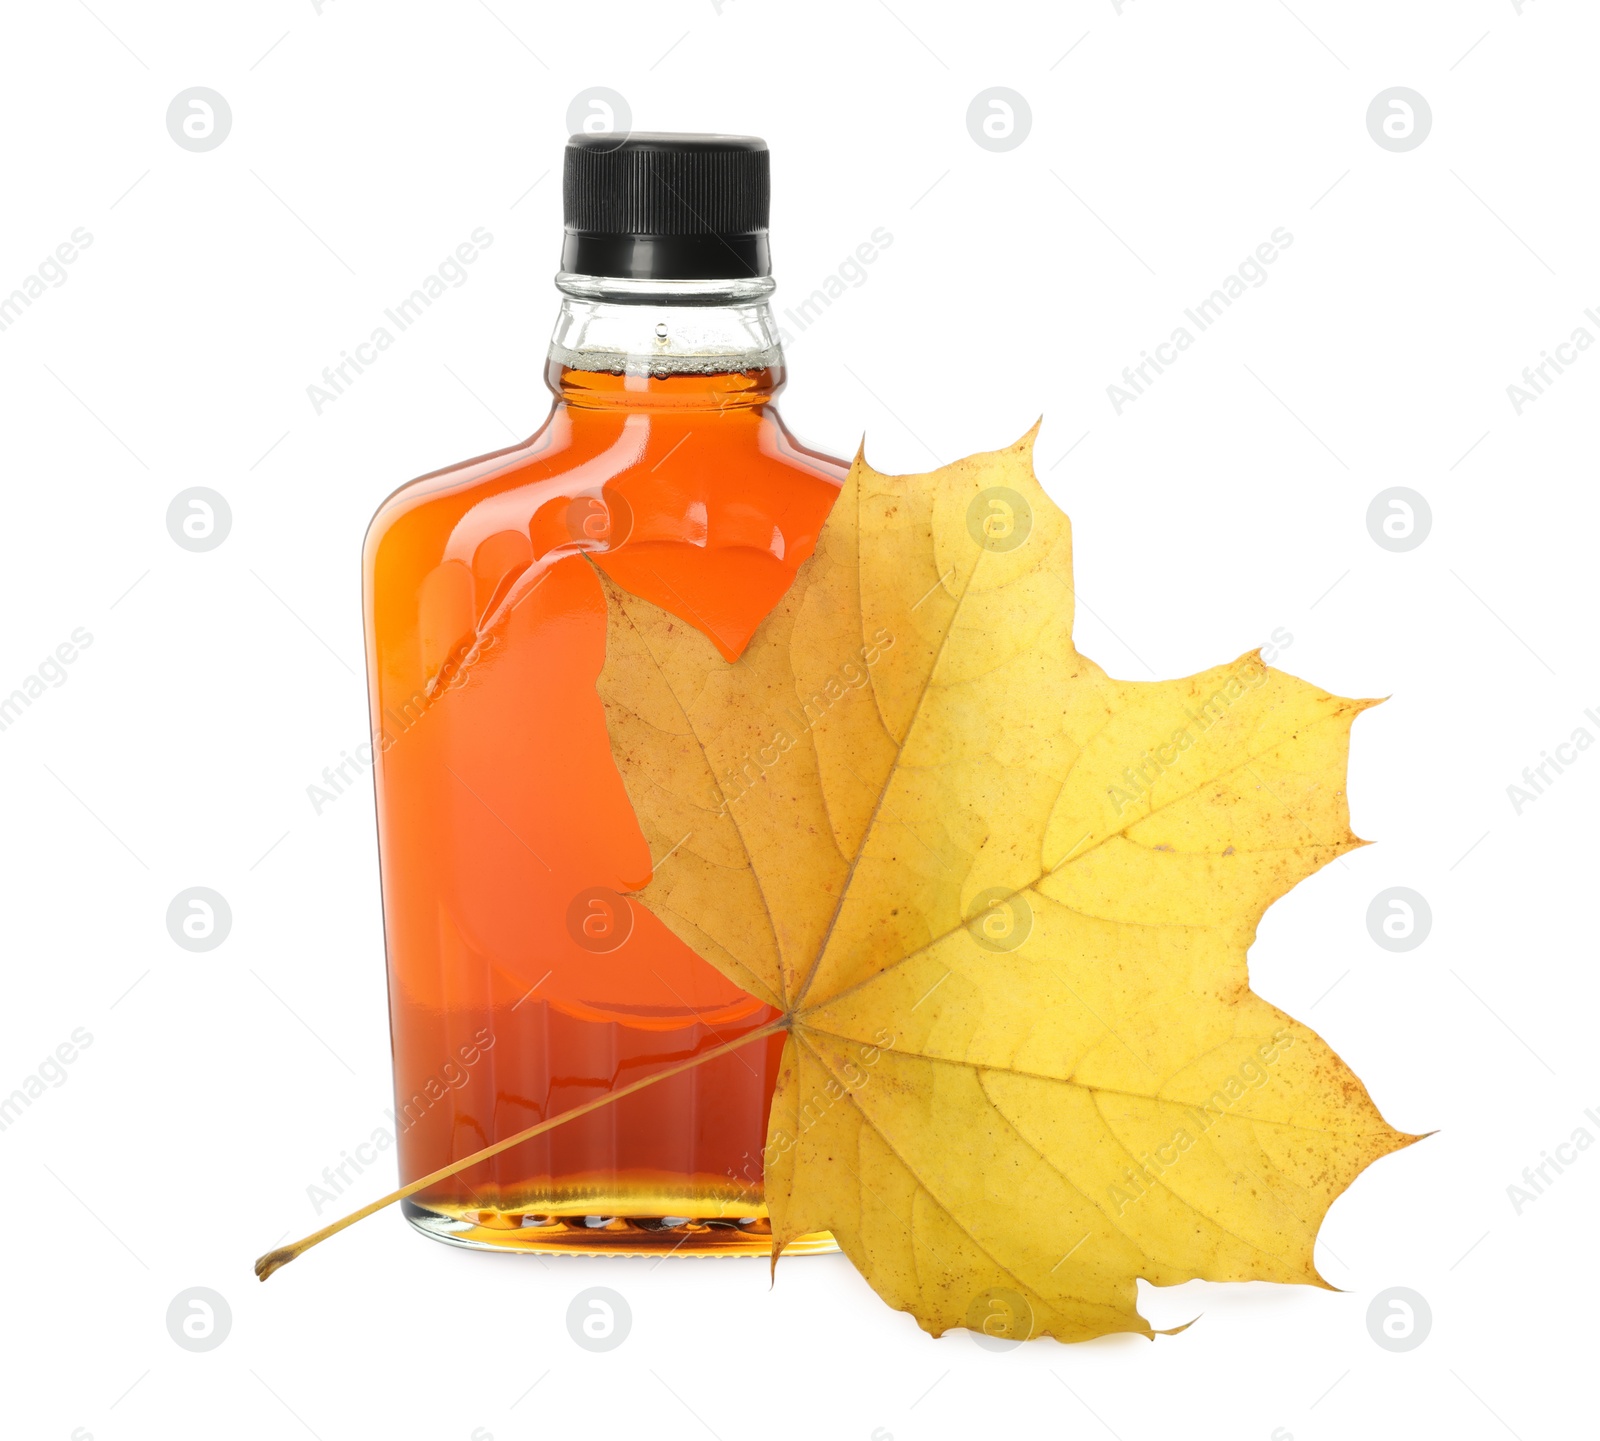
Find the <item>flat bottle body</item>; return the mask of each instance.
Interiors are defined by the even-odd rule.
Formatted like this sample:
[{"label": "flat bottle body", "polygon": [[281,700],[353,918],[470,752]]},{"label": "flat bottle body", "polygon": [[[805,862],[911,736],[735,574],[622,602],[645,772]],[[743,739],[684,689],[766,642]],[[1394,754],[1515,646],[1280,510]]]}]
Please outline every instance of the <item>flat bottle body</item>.
[{"label": "flat bottle body", "polygon": [[[844,463],[802,447],[785,429],[773,403],[781,369],[658,375],[581,370],[553,361],[548,378],[557,398],[546,424],[527,442],[410,483],[384,502],[368,531],[363,579],[396,1092],[395,1129],[402,1180],[414,1179],[510,1134],[764,1026],[776,1013],[729,982],[626,894],[672,859],[650,855],[616,770],[595,682],[606,653],[602,575],[703,630],[732,660],[810,555],[845,472]],[[760,1158],[784,1037],[777,1034],[604,1107],[419,1193],[406,1212],[421,1229],[461,1243],[514,1249],[735,1251],[768,1249]]]}]

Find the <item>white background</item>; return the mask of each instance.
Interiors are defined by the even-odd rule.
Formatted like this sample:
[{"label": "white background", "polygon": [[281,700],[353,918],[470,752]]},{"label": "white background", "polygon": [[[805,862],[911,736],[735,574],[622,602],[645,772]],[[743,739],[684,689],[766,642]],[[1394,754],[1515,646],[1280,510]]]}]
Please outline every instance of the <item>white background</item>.
[{"label": "white background", "polygon": [[[1345,0],[1011,4],[585,4],[275,0],[247,5],[66,1],[6,10],[2,295],[81,226],[94,242],[0,338],[4,526],[0,692],[10,693],[78,626],[94,641],[0,738],[6,915],[0,1094],[16,1086],[80,1026],[94,1041],[0,1138],[7,1201],[0,1431],[25,1438],[357,1437],[1119,1437],[1570,1436],[1590,1426],[1598,1147],[1516,1212],[1506,1190],[1600,1106],[1591,827],[1600,753],[1588,751],[1517,815],[1506,788],[1600,707],[1593,629],[1595,353],[1585,354],[1519,415],[1505,389],[1600,306],[1593,178],[1598,18],[1575,0]],[[305,789],[365,735],[358,550],[375,505],[405,479],[526,435],[540,422],[559,233],[559,165],[569,103],[595,84],[623,93],[640,128],[758,132],[772,143],[777,306],[794,305],[880,226],[893,244],[791,349],[785,414],[804,438],[903,472],[1011,442],[1043,413],[1038,468],[1076,524],[1080,646],[1120,676],[1165,678],[1229,660],[1283,626],[1294,638],[1278,663],[1340,694],[1394,697],[1355,726],[1350,787],[1355,829],[1372,840],[1272,908],[1250,957],[1254,988],[1328,1038],[1399,1129],[1439,1134],[1368,1171],[1330,1212],[1317,1261],[1340,1292],[1248,1285],[1142,1289],[1146,1315],[1184,1335],[987,1353],[962,1332],[934,1342],[878,1301],[842,1258],[748,1261],[543,1260],[469,1255],[420,1239],[391,1210],[257,1285],[251,1259],[318,1224],[306,1188],[383,1119],[391,1085],[370,787],[314,813]],[[479,225],[495,241],[447,296],[319,417],[305,389]],[[1294,243],[1209,332],[1119,416],[1105,389],[1279,226]],[[567,1303],[595,1283],[625,1294],[634,1319],[621,1348],[594,1356],[568,1339]],[[167,903],[195,884],[223,893],[234,921],[221,948],[192,955],[167,937]],[[167,536],[168,501],[195,484],[221,491],[233,511],[226,543],[194,555]],[[1368,902],[1396,884],[1426,896],[1434,924],[1421,947],[1393,955],[1368,937]],[[220,1291],[233,1312],[225,1344],[194,1355],[168,1337],[167,1304],[192,1285]],[[197,84],[227,97],[233,129],[216,150],[191,154],[167,134],[168,102]],[[1367,1305],[1391,1285],[1421,1292],[1433,1311],[1425,1344],[1393,1355],[1368,1336]],[[1392,554],[1368,536],[1368,502],[1394,484],[1426,496],[1433,526],[1422,546]],[[1368,102],[1397,84],[1425,95],[1434,120],[1424,144],[1396,154],[1368,134]],[[968,102],[996,84],[1028,99],[1032,131],[1004,154],[969,138]],[[369,1171],[352,1202],[389,1188]]]}]

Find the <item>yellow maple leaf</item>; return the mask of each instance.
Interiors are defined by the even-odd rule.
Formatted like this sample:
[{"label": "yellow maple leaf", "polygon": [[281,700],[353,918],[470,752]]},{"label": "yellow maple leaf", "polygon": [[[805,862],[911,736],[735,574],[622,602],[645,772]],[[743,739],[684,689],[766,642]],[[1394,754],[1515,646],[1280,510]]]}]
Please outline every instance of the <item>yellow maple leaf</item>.
[{"label": "yellow maple leaf", "polygon": [[1032,432],[1016,445],[918,476],[884,476],[857,458],[811,561],[732,665],[697,628],[609,582],[608,657],[599,681],[616,761],[653,853],[666,857],[637,898],[730,979],[784,1011],[788,1033],[763,1159],[775,1244],[827,1229],[877,1292],[936,1335],[953,1326],[1069,1340],[1151,1328],[1136,1310],[1136,1277],[1164,1286],[1195,1278],[1320,1283],[1312,1248],[1324,1212],[1367,1164],[1415,1139],[1390,1129],[1354,1075],[1319,1037],[1249,991],[1246,954],[1266,905],[1359,840],[1350,832],[1344,789],[1350,724],[1371,702],[1339,698],[1265,665],[1257,654],[1180,681],[1116,681],[1074,649],[1070,525],[1032,475]]}]

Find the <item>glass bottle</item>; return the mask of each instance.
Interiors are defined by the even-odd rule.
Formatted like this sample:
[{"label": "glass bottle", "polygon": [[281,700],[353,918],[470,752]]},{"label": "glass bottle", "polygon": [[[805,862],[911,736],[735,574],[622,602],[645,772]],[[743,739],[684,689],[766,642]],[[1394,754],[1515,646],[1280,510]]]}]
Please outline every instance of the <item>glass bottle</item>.
[{"label": "glass bottle", "polygon": [[[561,303],[545,377],[555,397],[547,420],[528,441],[412,481],[380,506],[365,541],[364,597],[401,1181],[411,1180],[512,1133],[765,1025],[775,1013],[724,979],[646,911],[623,898],[671,856],[650,856],[612,759],[595,680],[605,655],[605,600],[598,572],[699,627],[733,661],[810,553],[848,467],[797,442],[776,412],[785,369],[768,302],[768,149],[753,137],[576,135],[567,145]],[[497,1249],[708,1252],[768,1249],[759,1163],[782,1034],[652,1086],[473,1167],[405,1202],[411,1223],[442,1240]]]}]

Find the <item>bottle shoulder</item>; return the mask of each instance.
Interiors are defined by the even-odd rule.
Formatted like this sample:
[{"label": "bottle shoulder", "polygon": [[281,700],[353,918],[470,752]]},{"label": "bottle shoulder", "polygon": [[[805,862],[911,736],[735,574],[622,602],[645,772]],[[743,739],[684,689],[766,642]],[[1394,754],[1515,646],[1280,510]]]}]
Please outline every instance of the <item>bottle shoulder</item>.
[{"label": "bottle shoulder", "polygon": [[[780,532],[779,553],[800,544],[808,552],[849,467],[847,462],[795,439],[772,405],[727,412],[638,411],[578,412],[558,402],[545,422],[528,440],[429,473],[400,486],[380,504],[369,525],[364,549],[369,569],[386,547],[426,535],[438,551],[427,564],[453,558],[468,561],[480,543],[507,530],[527,532],[538,551],[585,535],[564,530],[572,502],[599,502],[626,514],[629,533],[610,536],[613,546],[632,536],[641,544],[676,540],[693,545],[747,544],[751,528]],[[552,507],[561,510],[552,532]]]},{"label": "bottle shoulder", "polygon": [[379,504],[367,526],[365,550],[370,558],[374,549],[393,529],[420,512],[439,512],[471,503],[471,497],[485,490],[512,489],[525,482],[525,473],[552,448],[558,437],[553,433],[559,408],[553,407],[550,416],[530,437],[498,450],[484,453],[420,475],[396,487]]},{"label": "bottle shoulder", "polygon": [[429,596],[452,595],[451,634],[471,615],[478,630],[493,629],[527,590],[563,561],[584,554],[622,588],[669,608],[710,636],[729,659],[734,658],[812,552],[848,469],[843,461],[802,445],[787,431],[771,404],[721,409],[587,409],[558,404],[549,422],[527,443],[425,476],[396,492],[380,509],[369,530],[364,555],[364,588],[369,612],[384,635],[410,632],[419,624]]}]

